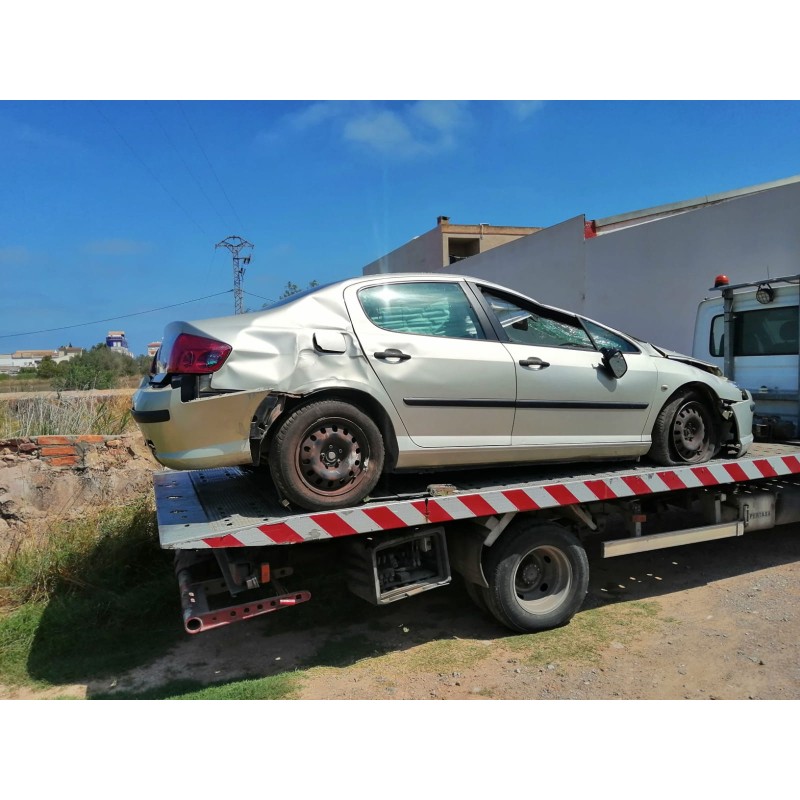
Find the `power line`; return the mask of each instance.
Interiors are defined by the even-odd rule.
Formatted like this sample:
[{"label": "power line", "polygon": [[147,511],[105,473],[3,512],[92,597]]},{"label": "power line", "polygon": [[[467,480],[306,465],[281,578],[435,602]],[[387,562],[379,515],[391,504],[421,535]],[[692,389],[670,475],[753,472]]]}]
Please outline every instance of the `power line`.
[{"label": "power line", "polygon": [[273,303],[278,302],[271,298],[267,298],[247,290],[243,290],[243,293],[264,300],[268,302]]},{"label": "power line", "polygon": [[193,136],[220,188],[242,230],[246,228],[241,220],[217,174],[192,125],[184,109],[183,105],[178,103],[184,118]]},{"label": "power line", "polygon": [[219,218],[223,226],[227,226],[223,217],[188,164],[181,151],[175,144],[153,108],[152,104],[148,106],[151,113],[171,147],[179,157],[185,168],[196,184],[203,195]]},{"label": "power line", "polygon": [[197,228],[204,236],[208,235],[202,227],[167,188],[155,172],[151,169],[127,140],[96,103],[94,106],[98,113],[103,117],[107,124],[111,127],[137,160],[164,192],[178,207]]},{"label": "power line", "polygon": [[58,331],[102,323],[160,311],[179,306],[201,301],[232,292],[232,289],[229,289],[202,297],[148,310],[125,314],[93,321],[47,329],[10,334],[0,334],[0,339],[34,335],[41,333]]}]

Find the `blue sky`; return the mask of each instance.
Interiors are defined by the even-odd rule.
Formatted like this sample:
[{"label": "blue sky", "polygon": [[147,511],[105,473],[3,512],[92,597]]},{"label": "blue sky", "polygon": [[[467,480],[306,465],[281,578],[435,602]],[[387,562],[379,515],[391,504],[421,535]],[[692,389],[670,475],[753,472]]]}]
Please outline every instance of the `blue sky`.
[{"label": "blue sky", "polygon": [[140,354],[169,321],[233,314],[232,293],[148,314],[44,333],[33,332],[145,311],[222,292],[232,287],[231,255],[213,245],[233,233],[256,244],[244,281],[245,305],[258,309],[266,298],[276,298],[289,280],[304,286],[312,279],[325,282],[360,274],[362,266],[433,227],[441,213],[455,223],[548,226],[582,213],[592,219],[800,174],[800,102],[419,101],[201,101],[0,101],[0,348],[0,352],[71,344],[88,347],[102,340],[108,329],[125,329],[132,349]]}]

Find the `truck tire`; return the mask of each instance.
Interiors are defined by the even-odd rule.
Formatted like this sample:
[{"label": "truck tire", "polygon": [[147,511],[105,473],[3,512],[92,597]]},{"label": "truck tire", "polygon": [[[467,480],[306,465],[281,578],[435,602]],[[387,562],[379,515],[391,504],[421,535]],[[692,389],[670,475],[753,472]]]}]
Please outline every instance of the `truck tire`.
[{"label": "truck tire", "polygon": [[506,532],[489,550],[484,569],[490,587],[481,591],[491,614],[502,624],[514,631],[526,633],[547,630],[567,624],[583,603],[588,587],[589,570],[586,552],[576,536],[555,524],[538,524],[523,519],[515,530]]},{"label": "truck tire", "polygon": [[486,588],[465,579],[464,583],[467,594],[476,607],[486,614],[491,614],[485,596]]},{"label": "truck tire", "polygon": [[696,392],[684,391],[677,394],[663,408],[657,418],[652,431],[652,443],[648,457],[657,464],[667,466],[702,463],[714,458],[720,449],[719,432],[711,410],[703,397]]},{"label": "truck tire", "polygon": [[299,407],[280,424],[269,448],[269,467],[275,485],[284,498],[306,510],[323,510],[351,506],[363,500],[376,485],[381,475],[384,461],[384,443],[378,427],[362,410],[342,400],[328,399],[307,403]]}]

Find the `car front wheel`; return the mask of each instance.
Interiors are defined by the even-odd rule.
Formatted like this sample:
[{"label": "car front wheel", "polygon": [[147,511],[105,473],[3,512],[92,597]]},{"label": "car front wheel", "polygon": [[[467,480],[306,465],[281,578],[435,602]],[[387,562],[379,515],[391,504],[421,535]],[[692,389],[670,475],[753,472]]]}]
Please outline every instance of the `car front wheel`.
[{"label": "car front wheel", "polygon": [[649,454],[650,459],[661,465],[674,465],[703,463],[713,458],[720,449],[719,433],[707,401],[696,392],[688,391],[676,395],[662,410],[656,420],[652,434],[652,444]]},{"label": "car front wheel", "polygon": [[280,424],[269,450],[269,467],[275,485],[285,499],[307,510],[321,510],[345,507],[359,503],[372,491],[381,476],[384,460],[384,443],[378,427],[361,409],[341,400],[330,399],[307,403],[299,407]]}]

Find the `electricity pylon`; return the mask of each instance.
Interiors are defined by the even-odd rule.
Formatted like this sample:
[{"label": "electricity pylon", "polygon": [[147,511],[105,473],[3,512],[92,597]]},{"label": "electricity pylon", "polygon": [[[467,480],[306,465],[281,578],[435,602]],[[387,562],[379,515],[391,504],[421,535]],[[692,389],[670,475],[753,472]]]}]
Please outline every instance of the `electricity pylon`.
[{"label": "electricity pylon", "polygon": [[240,251],[245,248],[254,248],[253,244],[238,236],[230,236],[215,245],[215,249],[221,247],[225,247],[231,252],[233,261],[233,269],[235,314],[244,314],[243,299],[242,280],[245,270],[242,265],[249,265],[252,256],[240,257]]}]

